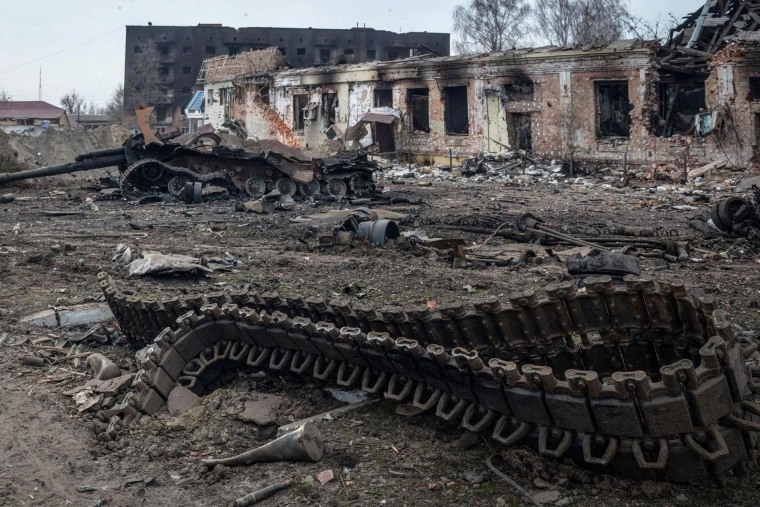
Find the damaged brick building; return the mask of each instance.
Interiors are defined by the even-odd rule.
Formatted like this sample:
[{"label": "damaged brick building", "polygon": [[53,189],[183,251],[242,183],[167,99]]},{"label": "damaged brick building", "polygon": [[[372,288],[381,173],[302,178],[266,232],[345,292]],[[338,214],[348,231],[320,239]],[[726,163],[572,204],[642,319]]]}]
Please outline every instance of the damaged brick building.
[{"label": "damaged brick building", "polygon": [[207,94],[228,93],[234,103],[206,104],[206,118],[219,128],[225,120],[235,119],[244,124],[250,138],[274,138],[297,147],[329,152],[340,146],[374,145],[374,151],[424,163],[448,163],[450,155],[456,160],[482,152],[499,152],[509,148],[531,150],[545,158],[597,163],[655,164],[677,161],[690,164],[717,161],[738,165],[750,165],[756,157],[760,135],[760,41],[752,2],[715,1],[684,19],[667,44],[624,39],[601,47],[558,48],[549,47],[488,54],[441,57],[415,57],[395,61],[284,70],[233,73],[216,80],[207,75],[202,81]]},{"label": "damaged brick building", "polygon": [[276,47],[290,67],[305,67],[325,64],[350,63],[401,58],[416,54],[449,55],[450,37],[448,33],[417,32],[399,33],[357,26],[347,29],[256,27],[233,28],[210,22],[194,26],[127,26],[125,48],[125,103],[130,104],[130,94],[136,79],[133,71],[144,43],[151,41],[156,44],[160,59],[161,99],[156,104],[156,125],[159,129],[186,126],[181,114],[181,109],[193,95],[194,81],[204,59],[220,56],[232,56],[241,52]]}]

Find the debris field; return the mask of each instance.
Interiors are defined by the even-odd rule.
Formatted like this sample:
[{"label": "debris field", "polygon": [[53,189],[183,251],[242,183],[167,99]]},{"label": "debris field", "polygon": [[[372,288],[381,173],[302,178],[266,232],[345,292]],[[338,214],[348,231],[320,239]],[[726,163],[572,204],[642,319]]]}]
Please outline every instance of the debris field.
[{"label": "debris field", "polygon": [[[377,162],[375,196],[343,199],[321,194],[274,200],[272,209],[249,210],[244,199],[206,199],[200,204],[104,198],[102,170],[29,181],[2,188],[8,195],[0,206],[0,377],[4,388],[0,402],[1,460],[0,505],[219,505],[279,483],[282,489],[263,502],[280,505],[521,505],[527,502],[545,505],[750,504],[758,497],[755,475],[752,446],[728,444],[730,456],[747,455],[724,470],[710,432],[701,441],[706,457],[681,460],[688,474],[705,473],[703,483],[657,471],[636,474],[582,463],[573,449],[554,458],[536,452],[537,439],[505,447],[492,438],[493,420],[480,433],[463,429],[461,415],[448,422],[414,403],[391,389],[372,390],[360,384],[345,386],[288,368],[236,366],[227,350],[222,361],[207,360],[195,386],[173,388],[157,409],[133,418],[136,406],[146,412],[145,393],[157,390],[149,350],[135,360],[135,349],[150,343],[153,329],[122,314],[129,306],[176,299],[190,308],[235,301],[250,323],[262,305],[271,311],[266,326],[309,329],[283,302],[275,316],[276,301],[340,301],[354,310],[423,309],[437,315],[496,299],[506,305],[533,291],[542,305],[553,288],[568,283],[583,295],[608,283],[621,287],[623,273],[658,280],[660,288],[684,287],[701,310],[731,321],[713,325],[734,337],[749,384],[758,361],[752,347],[758,326],[758,248],[751,223],[754,211],[751,173],[716,168],[681,182],[632,178],[615,168],[571,176],[558,164],[535,162],[516,152],[447,169]],[[310,452],[281,461],[235,466],[205,462],[251,451],[315,415],[323,449],[318,462]],[[740,227],[714,227],[708,223],[728,197],[744,198],[728,212]],[[650,368],[639,351],[620,352],[630,371]],[[624,251],[623,263],[585,261],[597,253]],[[449,354],[478,358],[465,348],[467,331],[462,343],[445,344]],[[719,411],[726,399],[706,398],[706,410]],[[544,446],[561,445],[562,431],[551,431]],[[595,456],[610,448],[609,440],[591,443]],[[388,336],[355,329],[368,343]],[[619,365],[593,364],[611,375]],[[667,440],[673,460],[683,449]],[[500,474],[514,480],[526,493],[517,492]],[[483,415],[475,405],[471,426]],[[571,438],[582,446],[583,436],[574,431]],[[708,417],[692,407],[692,417]]]}]

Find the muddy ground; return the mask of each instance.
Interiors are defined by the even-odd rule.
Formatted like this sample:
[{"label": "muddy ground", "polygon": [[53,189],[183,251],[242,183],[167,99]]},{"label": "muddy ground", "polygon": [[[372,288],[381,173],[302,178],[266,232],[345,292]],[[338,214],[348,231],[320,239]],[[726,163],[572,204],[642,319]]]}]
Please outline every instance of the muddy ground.
[{"label": "muddy ground", "polygon": [[[569,278],[562,264],[554,261],[514,268],[475,264],[454,266],[445,255],[392,245],[367,249],[344,246],[316,247],[315,235],[331,230],[335,222],[313,226],[292,219],[344,206],[334,202],[300,202],[292,210],[263,215],[235,211],[235,201],[225,200],[198,205],[87,200],[98,192],[81,188],[84,178],[67,176],[12,187],[16,201],[0,205],[0,356],[0,505],[218,505],[275,482],[293,478],[295,486],[265,501],[263,505],[524,505],[524,501],[506,482],[487,472],[486,459],[493,453],[501,470],[549,505],[755,505],[760,495],[757,467],[744,478],[729,478],[725,488],[638,482],[594,475],[566,464],[544,461],[524,446],[506,450],[485,439],[464,444],[461,430],[430,415],[407,417],[395,414],[395,404],[383,400],[318,424],[325,440],[325,455],[320,463],[275,463],[208,471],[198,463],[201,457],[231,455],[271,440],[279,425],[343,405],[319,385],[295,378],[230,372],[224,384],[183,415],[145,418],[107,445],[95,439],[93,415],[79,413],[67,391],[88,380],[83,365],[64,358],[44,368],[22,366],[20,358],[53,344],[65,330],[35,328],[18,322],[22,316],[58,304],[100,299],[101,293],[95,274],[105,269],[121,284],[144,294],[194,293],[243,287],[329,297],[338,295],[373,306],[439,303],[505,295]],[[747,329],[760,329],[760,275],[757,252],[746,242],[706,235],[687,225],[690,220],[706,221],[711,203],[728,193],[732,185],[746,173],[715,175],[700,188],[652,183],[624,188],[593,178],[562,180],[559,184],[506,181],[436,180],[429,186],[387,184],[392,196],[414,202],[377,206],[424,220],[485,215],[511,221],[522,211],[531,211],[559,230],[586,235],[610,225],[649,226],[692,242],[691,260],[677,264],[654,258],[643,259],[644,273],[660,279],[684,279],[689,287],[703,287]],[[146,250],[238,259],[241,264],[231,272],[131,280],[111,259],[116,243],[127,243],[134,252]],[[260,392],[284,397],[274,425],[260,426],[239,420],[245,401]],[[430,237],[461,237],[470,245],[487,243],[486,251],[507,246],[504,238],[433,225],[422,226]],[[124,370],[134,371],[131,353],[121,344],[88,344],[85,350],[104,352]],[[336,478],[323,485],[314,479],[317,473],[330,469]]]}]

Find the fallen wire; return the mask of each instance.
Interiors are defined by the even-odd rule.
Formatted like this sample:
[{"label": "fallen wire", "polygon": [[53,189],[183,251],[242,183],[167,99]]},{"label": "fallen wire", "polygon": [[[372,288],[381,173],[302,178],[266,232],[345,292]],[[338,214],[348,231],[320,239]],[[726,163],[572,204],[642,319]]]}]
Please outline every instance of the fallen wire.
[{"label": "fallen wire", "polygon": [[492,459],[499,454],[493,454],[488,457],[486,463],[490,470],[509,484],[524,497],[525,500],[532,505],[538,507],[542,506],[523,488],[516,482],[508,476],[499,470],[492,464]]},{"label": "fallen wire", "polygon": [[502,228],[508,225],[508,223],[504,222],[479,246],[474,250],[470,254],[474,254],[484,247]]}]

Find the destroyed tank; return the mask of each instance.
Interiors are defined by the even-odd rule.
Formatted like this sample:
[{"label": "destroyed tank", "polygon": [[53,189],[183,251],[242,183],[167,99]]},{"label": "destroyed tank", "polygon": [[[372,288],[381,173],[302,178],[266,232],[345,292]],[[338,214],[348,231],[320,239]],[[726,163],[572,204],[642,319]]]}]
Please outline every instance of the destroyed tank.
[{"label": "destroyed tank", "polygon": [[290,197],[299,192],[303,195],[322,193],[341,198],[347,195],[360,196],[374,192],[373,173],[378,167],[367,159],[367,152],[342,152],[331,158],[304,160],[271,150],[255,153],[221,145],[221,137],[213,133],[201,133],[185,144],[170,141],[177,136],[163,137],[149,130],[148,121],[152,108],[136,109],[136,115],[142,132],[128,139],[121,148],[93,152],[78,156],[72,163],[0,175],[0,185],[20,180],[116,166],[121,173],[120,188],[122,196],[128,199],[142,199],[162,196],[167,193],[177,198],[184,194],[188,185],[195,183],[216,185],[224,188],[234,195],[245,195],[256,198],[275,189]]}]

